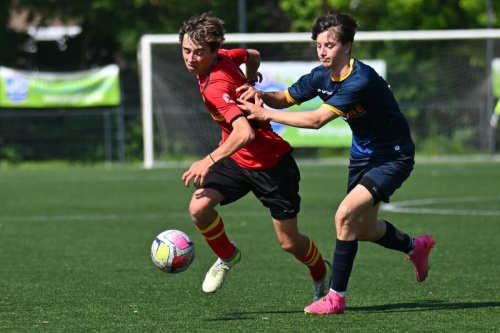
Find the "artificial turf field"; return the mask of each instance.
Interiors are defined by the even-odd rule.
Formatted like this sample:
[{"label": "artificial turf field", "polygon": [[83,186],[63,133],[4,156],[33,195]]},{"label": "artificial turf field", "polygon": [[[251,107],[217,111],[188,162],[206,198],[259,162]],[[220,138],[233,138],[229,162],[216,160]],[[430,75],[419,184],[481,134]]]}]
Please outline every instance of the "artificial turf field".
[{"label": "artificial turf field", "polygon": [[[139,167],[36,167],[2,168],[0,175],[0,332],[354,332],[500,332],[500,161],[449,161],[444,163],[420,162],[418,158],[414,173],[379,214],[410,235],[431,234],[437,243],[430,256],[431,268],[426,282],[416,283],[413,265],[403,259],[406,255],[369,243],[360,243],[348,290],[346,314],[336,316],[312,316],[303,314],[303,308],[311,302],[312,287],[307,269],[279,247],[267,210],[252,196],[220,209],[229,237],[242,250],[242,261],[230,272],[223,288],[215,294],[204,294],[200,288],[203,277],[216,258],[194,228],[187,211],[192,189],[186,189],[180,178],[187,167],[144,170]],[[319,164],[298,161],[302,174],[301,188],[302,206],[299,221],[301,231],[312,237],[326,259],[331,260],[336,242],[332,217],[345,192],[347,168],[345,164]],[[196,257],[191,267],[183,273],[171,275],[162,272],[152,264],[149,251],[154,237],[165,229],[179,229],[189,233],[196,245]]]}]

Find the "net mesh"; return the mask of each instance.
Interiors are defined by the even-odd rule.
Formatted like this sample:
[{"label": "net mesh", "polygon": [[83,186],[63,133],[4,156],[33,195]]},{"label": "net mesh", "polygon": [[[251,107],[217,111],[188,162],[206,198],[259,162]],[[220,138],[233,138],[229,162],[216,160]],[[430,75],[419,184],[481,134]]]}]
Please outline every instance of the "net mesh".
[{"label": "net mesh", "polygon": [[[487,63],[487,39],[455,39],[451,40],[407,40],[355,41],[352,55],[358,59],[379,59],[386,63],[386,78],[410,124],[411,131],[417,147],[417,153],[432,155],[445,155],[487,152],[491,144],[488,134],[490,130],[488,120],[494,105],[487,99],[491,81],[488,76]],[[215,148],[220,138],[220,131],[203,104],[195,76],[187,71],[182,59],[180,43],[151,44],[153,88],[154,139],[155,161],[169,160],[206,154]],[[243,45],[226,41],[224,48],[242,47],[259,49],[263,61],[316,61],[318,65],[314,42],[307,40],[303,42],[247,42]],[[304,149],[314,158],[318,153],[318,149]],[[498,48],[493,47],[493,58],[500,56]]]}]

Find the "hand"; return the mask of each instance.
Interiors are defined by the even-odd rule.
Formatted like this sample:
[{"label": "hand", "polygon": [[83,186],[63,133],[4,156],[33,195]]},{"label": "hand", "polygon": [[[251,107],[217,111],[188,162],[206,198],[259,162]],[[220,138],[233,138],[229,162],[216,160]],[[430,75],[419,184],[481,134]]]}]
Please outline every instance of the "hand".
[{"label": "hand", "polygon": [[189,187],[190,182],[192,178],[195,186],[199,185],[201,186],[203,185],[205,176],[209,173],[210,167],[214,165],[214,163],[211,158],[208,156],[201,160],[194,162],[191,166],[188,171],[183,174],[182,179],[184,182],[186,187]]},{"label": "hand", "polygon": [[241,93],[239,97],[241,99],[246,101],[253,100],[254,100],[256,95],[260,95],[258,96],[261,97],[262,92],[259,90],[249,85],[245,85],[238,87],[236,90],[237,93]]},{"label": "hand", "polygon": [[263,121],[267,121],[267,113],[266,109],[262,107],[263,103],[263,102],[257,94],[255,97],[255,102],[253,103],[244,100],[240,98],[237,101],[239,102],[238,106],[239,108],[247,113],[247,119],[252,120]]},{"label": "hand", "polygon": [[497,128],[499,115],[497,113],[493,113],[490,119],[490,124],[493,128]]},{"label": "hand", "polygon": [[261,83],[263,78],[262,74],[261,73],[257,71],[255,77],[252,79],[247,79],[247,83],[251,86],[253,86],[257,83]]}]

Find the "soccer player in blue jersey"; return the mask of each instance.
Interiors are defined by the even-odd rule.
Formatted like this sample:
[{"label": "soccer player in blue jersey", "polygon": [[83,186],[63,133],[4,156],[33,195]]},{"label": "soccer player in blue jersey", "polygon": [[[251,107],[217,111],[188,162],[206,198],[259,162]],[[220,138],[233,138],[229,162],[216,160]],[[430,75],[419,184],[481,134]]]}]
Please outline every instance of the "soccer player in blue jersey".
[{"label": "soccer player in blue jersey", "polygon": [[[346,292],[359,241],[369,241],[390,249],[406,253],[416,269],[417,282],[423,282],[428,272],[428,255],[435,242],[430,235],[414,237],[400,231],[388,221],[378,218],[380,202],[388,202],[391,196],[411,174],[414,164],[414,144],[411,137],[408,124],[386,81],[369,66],[351,56],[354,36],[358,26],[355,19],[345,14],[324,14],[317,19],[312,28],[312,39],[316,41],[317,53],[321,64],[284,91],[263,92],[251,87],[240,87],[240,108],[248,113],[248,119],[276,122],[296,127],[317,129],[337,118],[341,118],[349,124],[353,134],[350,155],[349,175],[346,196],[339,205],[335,214],[336,239],[329,293],[323,298],[304,308],[306,313],[319,315],[340,314],[345,312]],[[263,103],[274,109],[280,109],[312,99],[318,96],[324,101],[315,111],[285,112],[263,108]]]}]

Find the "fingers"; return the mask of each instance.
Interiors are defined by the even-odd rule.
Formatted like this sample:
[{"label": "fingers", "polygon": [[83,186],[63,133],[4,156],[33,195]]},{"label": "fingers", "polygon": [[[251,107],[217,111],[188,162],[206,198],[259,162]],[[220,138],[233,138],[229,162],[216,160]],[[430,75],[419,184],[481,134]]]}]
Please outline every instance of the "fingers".
[{"label": "fingers", "polygon": [[249,111],[250,110],[249,106],[250,104],[249,102],[244,100],[240,98],[237,99],[238,105],[237,105],[241,110],[245,111]]},{"label": "fingers", "polygon": [[244,92],[251,88],[249,85],[243,85],[241,86],[236,89],[236,92]]},{"label": "fingers", "polygon": [[183,180],[186,187],[189,187],[191,180],[193,180],[193,184],[196,186],[201,178],[203,177],[198,174],[199,173],[194,172],[190,169],[183,174],[182,179]]},{"label": "fingers", "polygon": [[185,175],[188,173],[190,174],[182,177],[182,181],[183,180],[186,187],[189,187],[191,180],[193,180],[193,185],[195,186],[199,184],[200,186],[201,184],[202,186],[204,177],[196,174],[192,174],[188,171]]},{"label": "fingers", "polygon": [[193,185],[195,186],[200,185],[200,187],[203,183],[206,175],[206,173],[203,173],[203,171],[191,168],[183,174],[182,179],[186,187],[189,187],[191,180],[193,181]]},{"label": "fingers", "polygon": [[256,77],[255,80],[256,82],[261,83],[263,79],[262,73],[261,73],[257,71]]},{"label": "fingers", "polygon": [[182,181],[183,181],[186,187],[189,187],[190,180],[192,179],[192,173],[191,175],[190,171],[188,171],[184,173],[182,177]]},{"label": "fingers", "polygon": [[241,95],[240,93],[239,98],[245,100],[249,100],[253,99],[255,95],[258,95],[260,91],[248,85],[243,85],[236,89],[237,92],[241,92]]},{"label": "fingers", "polygon": [[256,94],[254,97],[254,104],[262,107],[264,104],[263,100],[262,99],[259,94]]},{"label": "fingers", "polygon": [[256,105],[261,107],[265,104],[264,103],[261,97],[257,94],[254,98],[254,103],[252,103],[248,101],[241,98],[241,97],[237,99],[237,101],[239,104],[240,109],[245,110],[250,110],[252,105]]}]

